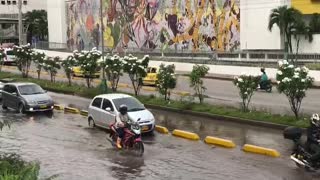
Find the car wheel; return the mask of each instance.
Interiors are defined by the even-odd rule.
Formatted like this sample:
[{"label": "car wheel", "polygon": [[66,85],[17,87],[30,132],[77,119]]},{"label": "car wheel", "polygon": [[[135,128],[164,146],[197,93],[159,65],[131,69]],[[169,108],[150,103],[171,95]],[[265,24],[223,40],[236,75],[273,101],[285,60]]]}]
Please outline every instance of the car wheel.
[{"label": "car wheel", "polygon": [[25,113],[25,108],[23,104],[19,104],[19,106],[17,112],[21,114]]},{"label": "car wheel", "polygon": [[93,128],[96,127],[95,123],[93,119],[94,118],[89,117],[88,122],[89,127]]}]

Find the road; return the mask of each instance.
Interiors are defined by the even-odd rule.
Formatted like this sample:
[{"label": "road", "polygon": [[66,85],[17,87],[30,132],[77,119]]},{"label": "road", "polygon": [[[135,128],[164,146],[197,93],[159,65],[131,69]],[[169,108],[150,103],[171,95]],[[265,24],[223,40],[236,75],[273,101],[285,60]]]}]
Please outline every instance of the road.
[{"label": "road", "polygon": [[[86,118],[76,115],[56,111],[53,117],[48,117],[43,114],[18,115],[11,111],[0,111],[1,119],[12,120],[12,127],[1,132],[0,137],[1,152],[17,152],[24,158],[28,160],[35,160],[41,162],[41,177],[47,177],[58,174],[58,179],[74,180],[91,179],[99,180],[112,179],[124,180],[131,179],[181,179],[185,180],[194,179],[237,180],[241,179],[252,180],[308,180],[319,179],[319,174],[309,174],[297,168],[289,159],[290,147],[291,143],[283,139],[280,131],[229,123],[203,118],[152,110],[155,115],[158,124],[165,125],[170,129],[177,128],[198,132],[202,138],[207,135],[222,137],[234,140],[238,147],[234,149],[214,148],[201,142],[195,142],[157,133],[153,136],[146,136],[142,138],[145,143],[145,152],[142,158],[135,157],[124,151],[116,151],[106,140],[106,133],[101,129],[94,129],[88,128]],[[245,143],[249,143],[278,149],[282,155],[279,159],[260,155],[248,154],[241,151],[241,146]],[[86,107],[91,100],[87,99],[53,93],[48,93],[55,99],[56,103]]]},{"label": "road", "polygon": [[[205,99],[206,102],[217,105],[223,105],[235,107],[240,107],[240,102],[241,100],[239,96],[238,90],[231,81],[227,81],[211,79],[205,79],[204,81],[207,89],[205,93],[208,98]],[[252,98],[251,105],[251,110],[258,110],[272,113],[281,114],[292,114],[288,101],[285,95],[277,93],[276,87],[273,87],[273,93],[268,93],[261,91],[255,92]],[[316,89],[311,89],[307,91],[307,95],[302,104],[301,108],[301,112],[305,114],[311,114],[315,112],[319,112],[320,102],[320,90]],[[189,81],[187,77],[183,76],[178,76],[178,78],[176,90],[181,91],[191,92],[193,94],[193,89],[189,87]],[[125,75],[120,79],[120,83],[131,84],[129,77]],[[141,90],[143,94],[156,94],[155,92],[145,91]],[[85,80],[74,80],[74,82],[85,84]],[[56,77],[57,81],[66,81],[66,79],[60,77]],[[14,72],[19,74],[18,70],[6,69],[6,71]],[[132,92],[132,89],[124,89],[118,88],[123,91]],[[175,96],[176,99],[183,99],[187,100],[189,98],[183,98],[179,96]],[[42,78],[50,79],[48,75],[42,75]],[[63,75],[64,73],[61,69],[58,72],[59,75]],[[35,70],[33,65],[31,69]],[[33,75],[35,78],[36,76],[34,73]],[[196,101],[198,99],[193,99]]]}]

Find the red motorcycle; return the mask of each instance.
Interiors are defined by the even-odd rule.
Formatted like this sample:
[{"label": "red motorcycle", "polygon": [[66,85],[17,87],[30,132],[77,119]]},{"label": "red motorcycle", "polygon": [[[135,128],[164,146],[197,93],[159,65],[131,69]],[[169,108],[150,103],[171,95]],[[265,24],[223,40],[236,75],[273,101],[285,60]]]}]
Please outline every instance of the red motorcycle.
[{"label": "red motorcycle", "polygon": [[[140,119],[139,118],[137,122],[127,123],[124,129],[124,137],[122,138],[121,145],[124,149],[129,149],[134,151],[138,156],[142,156],[144,152],[144,147],[141,136],[141,128],[138,122],[139,122]],[[117,133],[114,125],[116,125],[114,123],[109,126],[111,130],[110,135],[111,140],[110,141],[112,145],[112,146],[116,147],[116,142],[118,137],[118,133]]]}]

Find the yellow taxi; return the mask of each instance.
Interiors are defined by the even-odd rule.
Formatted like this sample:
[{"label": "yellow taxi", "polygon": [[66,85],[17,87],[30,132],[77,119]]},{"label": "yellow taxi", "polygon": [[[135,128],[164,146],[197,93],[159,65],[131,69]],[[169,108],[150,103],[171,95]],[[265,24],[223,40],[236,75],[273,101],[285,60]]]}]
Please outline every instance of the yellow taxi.
[{"label": "yellow taxi", "polygon": [[[74,66],[76,67],[72,67],[72,73],[74,77],[84,77],[86,76],[82,73],[84,72],[82,71],[80,66]],[[100,71],[100,67],[93,76],[94,77],[99,78],[101,73]]]},{"label": "yellow taxi", "polygon": [[156,81],[158,80],[157,76],[159,71],[159,68],[157,67],[148,67],[147,70],[147,74],[145,78],[143,80],[143,85],[156,85]]}]

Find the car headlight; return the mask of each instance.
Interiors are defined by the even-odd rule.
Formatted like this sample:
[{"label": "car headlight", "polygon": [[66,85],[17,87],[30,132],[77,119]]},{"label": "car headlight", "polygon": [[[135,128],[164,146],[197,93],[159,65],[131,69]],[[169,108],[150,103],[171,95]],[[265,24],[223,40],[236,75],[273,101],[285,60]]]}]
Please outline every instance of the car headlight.
[{"label": "car headlight", "polygon": [[33,105],[37,104],[37,102],[33,100],[28,101],[28,104],[32,104]]}]

